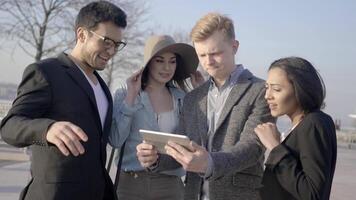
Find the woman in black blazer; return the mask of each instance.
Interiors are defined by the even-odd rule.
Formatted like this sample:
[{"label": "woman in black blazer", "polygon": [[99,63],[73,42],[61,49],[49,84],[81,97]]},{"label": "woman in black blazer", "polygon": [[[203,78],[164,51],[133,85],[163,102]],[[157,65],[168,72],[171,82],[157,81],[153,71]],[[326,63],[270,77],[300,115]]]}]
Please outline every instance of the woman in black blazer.
[{"label": "woman in black blazer", "polygon": [[313,66],[307,61],[301,58],[295,57],[289,57],[280,59],[272,63],[269,69],[265,97],[269,105],[273,117],[287,115],[291,120],[293,125],[286,137],[281,139],[275,124],[271,123],[260,124],[255,129],[256,134],[270,153],[265,165],[266,166],[262,182],[264,187],[260,190],[262,199],[285,200],[300,199],[298,200],[317,199],[325,200],[329,198],[335,168],[337,151],[335,127],[332,118],[320,110],[323,105],[323,101],[325,97],[325,87],[320,76]]}]

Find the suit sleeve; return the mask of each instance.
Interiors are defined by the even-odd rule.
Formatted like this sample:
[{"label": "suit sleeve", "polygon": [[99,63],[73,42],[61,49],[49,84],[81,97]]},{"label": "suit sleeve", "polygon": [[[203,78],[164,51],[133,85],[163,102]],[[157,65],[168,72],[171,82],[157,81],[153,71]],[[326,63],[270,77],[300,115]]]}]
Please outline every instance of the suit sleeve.
[{"label": "suit sleeve", "polygon": [[209,179],[215,179],[231,174],[242,171],[254,165],[263,159],[264,151],[265,149],[254,132],[254,128],[259,124],[275,120],[271,115],[267,103],[264,98],[265,90],[262,86],[254,102],[251,106],[251,112],[246,121],[242,131],[240,135],[240,139],[231,149],[223,151],[215,152],[211,152],[211,156],[213,161],[213,172]]},{"label": "suit sleeve", "polygon": [[299,140],[300,160],[294,155],[290,151],[283,143],[272,150],[266,163],[266,167],[269,167],[276,175],[281,186],[290,193],[297,199],[324,199],[323,194],[328,188],[328,186],[332,178],[333,164],[332,156],[337,152],[333,152],[333,145],[331,141],[332,136],[327,128],[317,125],[310,118],[304,123],[307,123],[303,130],[294,133],[298,134]]},{"label": "suit sleeve", "polygon": [[12,107],[9,111],[6,117],[2,120],[0,129],[2,138],[7,143],[17,147],[25,147],[33,144],[42,145],[47,145],[46,137],[46,133],[50,125],[56,121],[43,117],[49,111],[51,104],[51,90],[47,81],[43,73],[36,64],[32,64],[25,69],[22,80],[18,88],[18,93],[16,98],[13,103]]}]

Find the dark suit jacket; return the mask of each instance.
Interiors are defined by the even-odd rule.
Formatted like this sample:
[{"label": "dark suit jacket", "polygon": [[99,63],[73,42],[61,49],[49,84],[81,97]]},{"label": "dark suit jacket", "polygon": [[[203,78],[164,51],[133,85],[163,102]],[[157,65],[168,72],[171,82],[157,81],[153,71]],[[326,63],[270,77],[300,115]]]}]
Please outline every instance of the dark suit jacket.
[{"label": "dark suit jacket", "polygon": [[[269,121],[274,121],[270,114],[268,106],[264,98],[264,81],[253,76],[247,69],[240,76],[237,83],[231,91],[227,99],[217,124],[216,130],[211,136],[211,149],[210,153],[213,163],[213,169],[212,176],[208,178],[210,200],[245,199],[253,200],[259,198],[259,191],[263,171],[264,147],[259,141],[253,130],[258,124]],[[208,129],[207,122],[207,97],[210,81],[209,81],[186,95],[184,101],[179,133],[183,133],[189,136],[189,138],[201,145],[205,146],[208,139],[207,133]],[[203,178],[196,173],[192,173],[188,172],[186,178],[185,199],[190,200],[194,200],[199,199]],[[161,156],[159,167],[168,166],[168,160],[164,160],[165,156]]]},{"label": "dark suit jacket", "polygon": [[[64,53],[55,58],[46,59],[30,65],[25,69],[22,81],[18,88],[18,94],[8,114],[2,121],[0,130],[3,140],[12,145],[19,147],[30,146],[32,150],[31,169],[32,179],[23,192],[23,199],[30,200],[100,200],[104,198],[104,194],[109,195],[113,198],[113,189],[111,181],[105,169],[106,155],[106,145],[112,117],[112,100],[111,95],[105,83],[95,71],[95,73],[107,97],[109,105],[104,127],[102,127],[93,90],[84,75],[76,65]],[[49,126],[57,121],[69,121],[82,128],[88,136],[88,142],[82,142],[86,153],[77,157],[71,156],[64,156],[54,144],[47,143],[45,135]]]},{"label": "dark suit jacket", "polygon": [[264,173],[263,182],[264,187],[261,191],[261,195],[263,199],[284,200],[286,199],[291,200],[295,199],[304,200],[314,199],[325,200],[329,199],[332,182],[335,168],[337,151],[335,128],[332,118],[321,111],[316,111],[306,115],[302,121],[297,126],[287,137],[281,144],[272,150],[266,162],[266,168]]}]

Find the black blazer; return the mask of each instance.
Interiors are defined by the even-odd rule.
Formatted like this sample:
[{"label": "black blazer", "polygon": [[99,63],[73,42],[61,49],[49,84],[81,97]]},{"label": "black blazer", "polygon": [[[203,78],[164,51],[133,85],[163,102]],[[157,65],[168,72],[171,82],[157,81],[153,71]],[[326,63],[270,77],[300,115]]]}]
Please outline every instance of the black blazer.
[{"label": "black blazer", "polygon": [[[7,116],[2,120],[1,129],[1,136],[5,142],[18,147],[30,146],[32,150],[31,167],[32,179],[22,193],[20,199],[33,200],[49,200],[53,199],[64,200],[99,200],[104,199],[104,194],[111,200],[114,194],[112,183],[108,174],[105,169],[107,140],[112,118],[112,99],[110,91],[96,71],[95,73],[107,97],[109,105],[104,127],[102,128],[94,93],[87,79],[77,66],[70,60],[66,54],[62,53],[56,58],[47,59],[30,65],[25,69],[22,81],[18,88],[18,94]],[[49,126],[56,121],[69,121],[82,128],[88,136],[88,142],[82,142],[86,153],[77,157],[71,156],[64,156],[57,147],[46,142],[45,134]]]},{"label": "black blazer", "polygon": [[263,178],[263,187],[261,191],[262,199],[285,200],[291,200],[295,199],[302,200],[316,199],[321,200],[325,200],[329,199],[336,162],[337,149],[335,127],[332,118],[321,111],[316,111],[306,115],[303,119],[281,144],[272,150],[266,162],[266,167]]}]

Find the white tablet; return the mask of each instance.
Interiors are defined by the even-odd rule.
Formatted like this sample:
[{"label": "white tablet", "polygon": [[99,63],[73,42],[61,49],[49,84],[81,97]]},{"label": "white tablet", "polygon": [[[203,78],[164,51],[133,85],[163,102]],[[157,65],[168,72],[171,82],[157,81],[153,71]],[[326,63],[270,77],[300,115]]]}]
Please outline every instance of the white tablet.
[{"label": "white tablet", "polygon": [[183,146],[189,146],[190,142],[190,140],[187,136],[183,135],[168,133],[155,131],[147,130],[140,129],[139,131],[142,135],[144,140],[148,143],[154,145],[157,149],[159,153],[167,154],[166,153],[164,146],[168,143],[166,142],[170,141],[174,142]]}]

